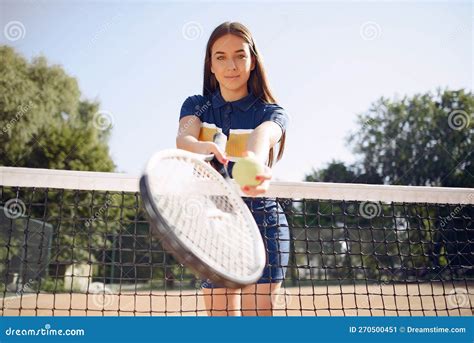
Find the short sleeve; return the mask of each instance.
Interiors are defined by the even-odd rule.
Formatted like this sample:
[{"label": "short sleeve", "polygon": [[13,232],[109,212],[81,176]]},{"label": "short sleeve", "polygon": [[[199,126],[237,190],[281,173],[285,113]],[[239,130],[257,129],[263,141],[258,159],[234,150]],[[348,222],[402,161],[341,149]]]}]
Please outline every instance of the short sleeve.
[{"label": "short sleeve", "polygon": [[272,121],[279,125],[281,127],[283,134],[287,131],[289,123],[289,117],[286,111],[281,107],[275,104],[270,104],[266,106],[264,110],[264,114],[262,122],[268,121]]},{"label": "short sleeve", "polygon": [[189,115],[194,115],[198,117],[202,117],[201,116],[205,111],[208,106],[204,97],[200,95],[195,95],[187,98],[182,105],[179,119]]}]

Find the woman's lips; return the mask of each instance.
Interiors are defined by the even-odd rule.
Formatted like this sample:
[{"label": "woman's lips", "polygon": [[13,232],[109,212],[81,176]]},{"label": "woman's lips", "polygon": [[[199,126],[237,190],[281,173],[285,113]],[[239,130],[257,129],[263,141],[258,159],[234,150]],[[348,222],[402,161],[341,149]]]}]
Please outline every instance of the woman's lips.
[{"label": "woman's lips", "polygon": [[226,79],[230,79],[231,80],[236,79],[240,76],[230,76],[232,77],[225,76]]}]

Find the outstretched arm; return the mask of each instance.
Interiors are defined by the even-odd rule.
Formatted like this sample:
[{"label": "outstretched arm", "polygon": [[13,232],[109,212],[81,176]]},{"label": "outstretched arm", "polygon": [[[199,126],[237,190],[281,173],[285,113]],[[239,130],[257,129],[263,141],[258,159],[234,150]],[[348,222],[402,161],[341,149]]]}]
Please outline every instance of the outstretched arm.
[{"label": "outstretched arm", "polygon": [[[247,145],[247,154],[254,154],[257,159],[264,165],[267,160],[270,148],[274,147],[280,139],[282,135],[282,130],[280,126],[274,122],[270,121],[266,121],[259,125],[250,135]],[[272,177],[272,173],[270,168],[266,167],[264,174],[257,176],[257,180],[262,182],[256,186],[247,186],[242,188],[242,191],[249,196],[256,196],[264,194],[268,190],[270,181]]]}]

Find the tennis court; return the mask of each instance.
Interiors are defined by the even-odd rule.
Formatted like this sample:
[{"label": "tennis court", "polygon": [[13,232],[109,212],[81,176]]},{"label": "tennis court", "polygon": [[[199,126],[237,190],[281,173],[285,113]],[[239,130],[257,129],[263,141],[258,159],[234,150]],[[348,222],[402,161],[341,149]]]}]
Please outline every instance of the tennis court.
[{"label": "tennis court", "polygon": [[[473,300],[474,286],[461,284],[441,285],[434,286],[429,283],[413,285],[373,285],[369,286],[353,285],[322,287],[287,288],[282,290],[275,303],[274,316],[370,316],[389,315],[452,316],[461,315],[465,316],[472,315],[471,305]],[[142,292],[125,292],[94,294],[65,293],[61,294],[36,294],[7,297],[2,302],[2,316],[100,316],[104,315],[117,316],[141,316],[158,315],[177,316],[181,315],[196,316],[207,316],[200,291],[160,291]]]},{"label": "tennis court", "polygon": [[[290,226],[292,251],[283,288],[273,301],[273,314],[281,316],[472,316],[474,300],[474,265],[473,247],[474,189],[460,189],[342,184],[273,182],[268,196],[281,204]],[[1,167],[0,172],[1,233],[0,238],[0,314],[4,316],[81,316],[206,316],[200,282],[189,270],[176,262],[151,236],[141,205],[137,178],[122,174],[62,171]]]}]

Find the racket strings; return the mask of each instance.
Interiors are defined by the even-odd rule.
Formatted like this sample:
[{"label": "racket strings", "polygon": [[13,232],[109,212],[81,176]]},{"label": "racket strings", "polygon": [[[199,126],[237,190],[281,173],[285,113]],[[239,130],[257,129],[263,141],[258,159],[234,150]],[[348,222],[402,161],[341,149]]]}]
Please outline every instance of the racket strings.
[{"label": "racket strings", "polygon": [[242,206],[235,197],[229,196],[228,183],[220,176],[210,172],[206,167],[185,158],[184,157],[164,159],[153,172],[153,180],[150,184],[155,202],[159,211],[168,222],[174,233],[186,246],[194,248],[192,252],[214,268],[230,271],[236,276],[247,275],[251,272],[251,262],[254,258],[253,253],[255,233],[247,222]]}]

